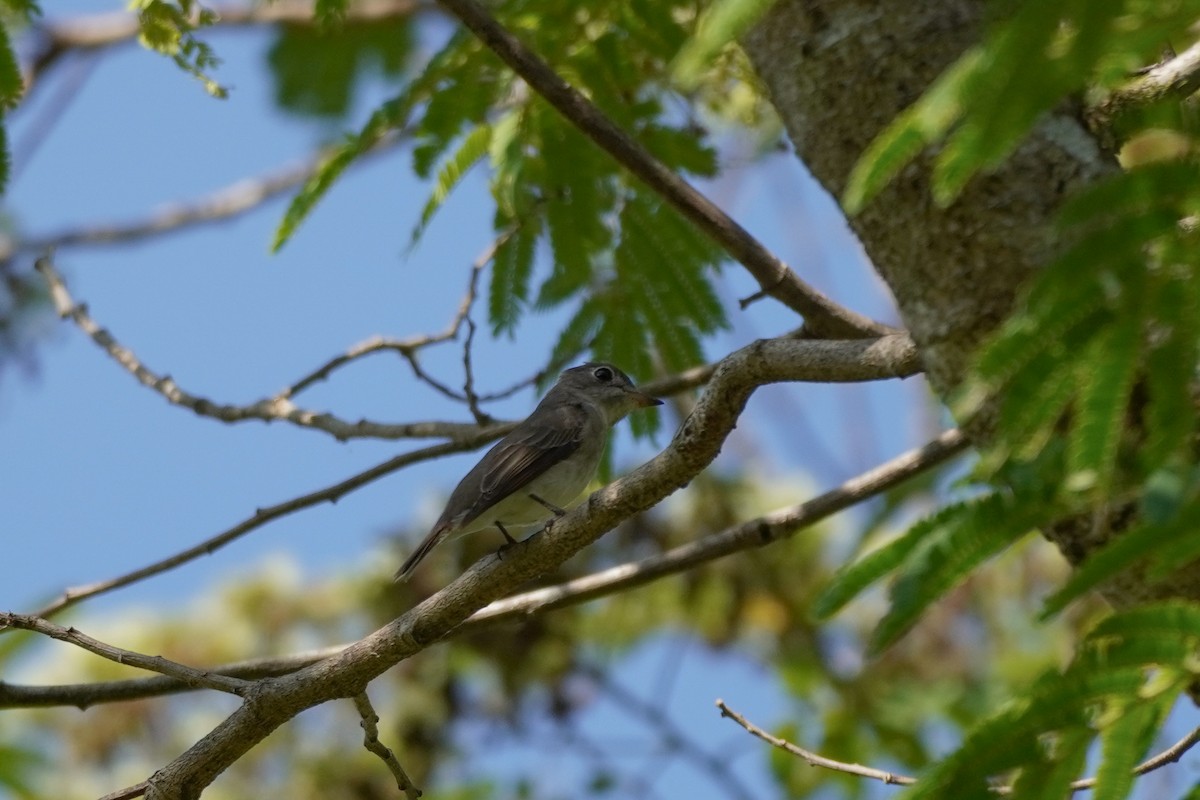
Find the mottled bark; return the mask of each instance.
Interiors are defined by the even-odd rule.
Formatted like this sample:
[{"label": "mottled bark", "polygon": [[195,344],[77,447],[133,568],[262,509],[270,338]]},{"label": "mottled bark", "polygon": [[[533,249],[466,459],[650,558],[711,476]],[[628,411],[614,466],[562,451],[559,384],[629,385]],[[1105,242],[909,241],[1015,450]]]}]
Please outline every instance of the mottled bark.
[{"label": "mottled bark", "polygon": [[[976,177],[950,207],[938,208],[932,200],[928,154],[904,170],[862,213],[850,220],[874,266],[889,285],[905,323],[917,345],[933,389],[945,400],[963,379],[978,346],[1012,311],[1025,281],[1052,257],[1056,246],[1051,221],[1066,195],[1117,171],[1118,166],[1083,123],[1075,106],[1067,102],[1041,120],[1019,149],[1000,167]],[[986,3],[981,0],[780,0],[763,22],[746,37],[744,44],[784,123],[799,157],[829,192],[840,196],[854,163],[877,134],[917,98],[936,77],[983,34]],[[1086,518],[1064,521],[1046,533],[1075,564],[1124,526],[1130,514],[1105,508]],[[1185,596],[1200,600],[1200,569],[1182,571],[1167,582],[1149,587],[1138,573],[1126,575],[1104,589],[1107,596],[1119,605],[1150,596]],[[987,423],[971,429],[972,436],[987,438]]]}]

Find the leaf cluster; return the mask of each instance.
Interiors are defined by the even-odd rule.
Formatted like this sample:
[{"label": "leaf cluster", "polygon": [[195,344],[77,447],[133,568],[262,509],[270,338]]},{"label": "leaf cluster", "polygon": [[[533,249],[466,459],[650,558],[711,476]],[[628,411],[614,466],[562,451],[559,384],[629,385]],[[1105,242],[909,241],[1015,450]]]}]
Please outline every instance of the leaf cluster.
[{"label": "leaf cluster", "polygon": [[1103,93],[1124,84],[1135,70],[1157,61],[1165,43],[1179,42],[1200,14],[1200,2],[1193,0],[1165,3],[1148,0],[1061,0],[1008,4],[1012,11],[997,18],[988,37],[949,67],[915,104],[897,117],[871,144],[850,176],[842,201],[849,213],[856,213],[909,163],[931,144],[939,146],[933,158],[932,185],[935,199],[944,204],[952,202],[975,173],[997,165],[1013,151],[1041,115],[1075,92]]},{"label": "leaf cluster", "polygon": [[[356,135],[348,137],[295,199],[280,225],[274,246],[282,246],[343,170],[382,138],[398,131],[411,138],[413,170],[432,183],[431,193],[411,235],[414,247],[455,189],[477,167],[487,170],[497,238],[487,295],[488,318],[494,335],[513,335],[525,313],[567,306],[572,313],[549,357],[553,363],[587,350],[618,362],[636,377],[651,374],[656,362],[675,370],[702,361],[702,338],[727,325],[712,279],[722,257],[717,248],[623,171],[499,63],[473,36],[460,32],[447,42],[394,98],[379,108]],[[672,107],[668,66],[686,39],[694,8],[684,3],[636,2],[586,8],[539,2],[518,3],[500,11],[503,23],[666,165],[686,175],[712,176],[717,168],[714,151],[703,139],[703,129]],[[576,30],[578,36],[561,37],[562,29]]]},{"label": "leaf cluster", "polygon": [[1013,795],[1022,798],[1062,798],[1070,793],[1069,785],[1082,771],[1091,743],[1099,737],[1102,756],[1092,796],[1107,799],[1127,797],[1133,786],[1135,765],[1143,758],[1177,697],[1200,674],[1200,606],[1171,601],[1115,614],[1099,623],[1084,640],[1074,660],[1063,671],[1051,670],[1039,677],[1022,696],[973,729],[958,750],[926,772],[904,796],[910,800],[947,797],[988,799],[995,796],[991,780],[1014,771]]},{"label": "leaf cluster", "polygon": [[[1153,113],[1139,118],[1144,125],[1170,128],[1175,146],[1076,196],[1060,212],[1052,261],[1027,288],[1020,307],[983,349],[951,408],[960,420],[988,433],[972,477],[972,497],[943,509],[839,572],[816,604],[819,616],[830,616],[870,586],[890,576],[890,606],[871,638],[876,651],[888,646],[985,561],[1032,529],[1074,523],[1104,532],[1100,545],[1047,600],[1042,617],[1058,614],[1083,593],[1132,568],[1151,584],[1200,557],[1200,473],[1197,469],[1197,368],[1200,357],[1200,255],[1196,226],[1200,209],[1200,149],[1190,114]],[[1163,42],[1175,40],[1200,13],[1200,3],[1091,2],[1019,3],[881,135],[858,162],[843,201],[856,211],[930,144],[934,195],[950,203],[973,176],[1005,159],[1046,111],[1086,88],[1094,98],[1118,89],[1140,65],[1156,61]],[[910,796],[993,796],[992,780],[1014,771],[1018,797],[1062,797],[1082,770],[1088,746],[1099,734],[1102,754],[1096,795],[1124,798],[1132,785],[1131,772],[1178,695],[1195,676],[1197,607],[1191,603],[1151,605],[1113,616],[1098,626],[1065,671],[1049,673],[1031,684],[1011,706],[979,726],[956,752],[924,774]]]},{"label": "leaf cluster", "polygon": [[171,58],[179,68],[200,82],[209,94],[220,99],[227,97],[228,91],[209,74],[221,63],[211,45],[197,38],[196,31],[216,23],[217,14],[194,0],[134,0],[130,8],[137,13],[140,28],[139,41],[144,47]]}]

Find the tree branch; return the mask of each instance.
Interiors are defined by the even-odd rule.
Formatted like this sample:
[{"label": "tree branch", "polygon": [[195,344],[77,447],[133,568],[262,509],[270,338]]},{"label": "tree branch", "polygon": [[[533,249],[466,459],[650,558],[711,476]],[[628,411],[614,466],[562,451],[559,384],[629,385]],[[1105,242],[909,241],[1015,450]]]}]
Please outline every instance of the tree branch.
[{"label": "tree branch", "polygon": [[[691,414],[662,453],[624,478],[602,488],[553,524],[553,535],[536,534],[510,548],[502,560],[493,555],[483,559],[447,587],[402,616],[330,658],[283,677],[260,681],[238,709],[206,736],[153,776],[148,794],[151,799],[195,797],[219,775],[267,735],[305,709],[330,700],[354,696],[385,670],[451,634],[474,612],[540,574],[552,570],[627,517],[651,507],[695,477],[717,455],[754,389],[762,385],[811,377],[813,356],[829,351],[841,351],[839,379],[852,380],[886,371],[898,376],[915,373],[918,359],[911,346],[897,350],[893,341],[851,341],[761,340],[723,359]],[[857,348],[856,358],[848,358],[847,348]]]},{"label": "tree branch", "polygon": [[110,661],[159,673],[178,680],[192,688],[208,688],[240,696],[244,695],[250,685],[247,681],[195,669],[159,656],[150,656],[116,647],[88,636],[72,627],[66,628],[35,616],[15,614],[10,612],[0,612],[0,630],[15,629],[31,631],[54,639],[72,644]]},{"label": "tree branch", "polygon": [[415,786],[392,751],[379,740],[377,724],[379,720],[367,694],[364,690],[353,697],[353,703],[361,718],[360,724],[364,732],[364,747],[382,760],[397,781],[397,787],[410,800],[419,800],[423,792]]},{"label": "tree branch", "polygon": [[[801,758],[809,765],[880,781],[886,784],[911,785],[918,783],[918,779],[910,776],[830,759],[772,735],[750,722],[742,715],[731,709],[720,699],[716,699],[716,706],[720,709],[722,717],[732,719],[749,733],[772,745]],[[1170,747],[1138,765],[1132,771],[1135,776],[1139,776],[1180,760],[1183,755],[1200,741],[1200,728],[1198,726]],[[1093,788],[1096,784],[1096,778],[1092,777],[1074,781],[1068,786],[1073,793]],[[995,786],[992,790],[995,794],[1003,796],[1012,794],[1012,786]]]},{"label": "tree branch", "polygon": [[1121,117],[1134,110],[1147,107],[1173,97],[1182,100],[1200,90],[1200,42],[1196,42],[1181,53],[1147,69],[1139,76],[1109,95],[1096,105],[1087,110],[1088,124],[1101,140],[1105,148],[1115,152],[1126,137],[1126,133],[1116,129]]},{"label": "tree branch", "polygon": [[[904,453],[811,500],[771,513],[656,556],[617,566],[567,582],[503,598],[476,612],[451,634],[458,635],[514,619],[525,619],[551,610],[575,605],[642,585],[698,566],[730,554],[781,541],[814,524],[944,462],[966,449],[968,442],[958,430],[948,431],[923,447]],[[25,686],[0,683],[0,708],[72,705],[82,709],[96,704],[152,697],[186,691],[190,688],[170,679],[150,678],[98,683],[52,686]],[[347,645],[337,645],[315,651],[243,661],[212,668],[212,672],[247,679],[281,676],[342,652]]]},{"label": "tree branch", "polygon": [[51,616],[86,599],[100,595],[164,572],[209,554],[269,522],[311,506],[326,502],[333,503],[352,491],[411,464],[454,453],[470,450],[507,433],[516,423],[505,423],[486,428],[472,428],[474,433],[443,443],[401,454],[336,484],[274,505],[257,509],[254,514],[222,532],[178,553],[117,577],[68,589],[35,615],[42,617]]},{"label": "tree branch", "polygon": [[[402,454],[332,486],[258,510],[252,516],[190,548],[133,571],[111,579],[65,590],[59,597],[37,612],[37,616],[50,616],[89,597],[93,597],[161,573],[212,552],[272,520],[323,502],[335,502],[350,491],[406,466],[443,455],[470,450],[507,433],[515,423],[504,423],[486,427],[461,423],[414,423],[397,427],[450,437],[450,441]],[[809,360],[807,377],[801,380],[830,381],[854,381],[913,374],[919,369],[914,348],[908,337],[900,334],[873,340],[856,340],[851,345],[838,342],[810,342],[806,355]],[[199,414],[225,419],[225,412],[238,419],[257,418],[249,412],[277,402],[271,399],[248,407],[218,406],[182,391],[169,377],[160,377],[143,366],[137,358],[90,318],[84,306],[75,304],[48,258],[41,258],[36,264],[47,280],[59,315],[71,317],[81,329],[142,383],[154,389],[174,403],[189,408]],[[675,391],[698,384],[712,375],[712,367],[697,367],[663,382],[647,384],[647,391]],[[317,415],[325,421],[311,426],[325,429],[332,415]],[[364,421],[354,427],[375,426]],[[311,414],[293,409],[296,414]],[[783,339],[763,341],[787,342]]]},{"label": "tree branch", "polygon": [[[46,279],[56,311],[62,318],[69,318],[105,352],[142,384],[160,394],[170,403],[190,410],[197,415],[231,423],[253,420],[266,422],[285,421],[301,427],[325,431],[339,440],[367,437],[386,439],[447,437],[460,440],[478,436],[480,428],[476,423],[422,422],[395,424],[378,423],[365,420],[352,423],[328,413],[321,413],[296,407],[285,394],[244,405],[221,404],[183,390],[170,376],[160,375],[146,367],[140,359],[91,318],[85,305],[76,303],[69,293],[61,276],[47,256],[36,261],[36,267]],[[391,349],[409,348],[408,344],[393,342]]]},{"label": "tree branch", "polygon": [[733,773],[727,760],[704,750],[701,746],[691,740],[683,729],[671,722],[664,709],[646,701],[615,681],[602,670],[595,667],[586,667],[583,671],[614,703],[628,714],[639,719],[646,725],[656,730],[665,748],[679,752],[699,769],[709,775],[713,783],[724,788],[726,794],[735,798],[753,798],[754,796]]},{"label": "tree branch", "polygon": [[[9,261],[21,253],[37,253],[77,246],[113,245],[179,231],[189,226],[225,221],[250,211],[306,182],[321,168],[325,155],[320,152],[305,162],[257,177],[240,180],[195,201],[170,204],[142,219],[119,223],[75,227],[46,235],[24,238],[4,237],[0,242],[0,263]],[[394,132],[382,139],[363,155],[368,158],[393,150],[406,138],[404,132]]]},{"label": "tree branch", "polygon": [[439,0],[439,4],[459,19],[527,83],[585,135],[667,201],[746,268],[768,294],[803,316],[808,330],[816,336],[830,338],[869,338],[896,332],[892,329],[840,306],[800,279],[789,267],[722,210],[659,161],[491,17],[476,0]]},{"label": "tree branch", "polygon": [[[457,394],[427,374],[420,365],[417,354],[420,349],[456,338],[464,323],[469,321],[469,314],[477,296],[479,275],[494,256],[495,252],[511,234],[511,231],[499,234],[471,265],[467,289],[452,320],[442,332],[414,337],[404,340],[386,339],[378,336],[353,347],[346,353],[332,359],[298,381],[282,390],[271,399],[275,402],[287,401],[317,382],[326,380],[333,371],[365,355],[389,350],[397,352],[407,360],[416,377],[425,382],[444,395],[470,404],[470,397]],[[482,424],[477,415],[477,425]]]}]

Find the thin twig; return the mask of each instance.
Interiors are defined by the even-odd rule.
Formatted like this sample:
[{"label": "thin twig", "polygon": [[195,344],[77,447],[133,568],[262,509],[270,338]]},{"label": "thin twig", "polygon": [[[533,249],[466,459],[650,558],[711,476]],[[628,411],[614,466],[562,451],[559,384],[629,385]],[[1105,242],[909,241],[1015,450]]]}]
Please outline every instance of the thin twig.
[{"label": "thin twig", "polygon": [[490,424],[494,419],[483,411],[479,406],[479,398],[474,389],[474,379],[472,363],[472,348],[476,327],[473,321],[468,317],[466,318],[467,334],[464,341],[463,351],[464,383],[464,394],[469,408],[479,425]]},{"label": "thin twig", "polygon": [[170,376],[159,374],[146,367],[138,357],[91,317],[86,306],[75,302],[69,293],[63,280],[47,256],[37,259],[36,267],[46,279],[56,311],[62,317],[69,318],[102,349],[140,383],[161,395],[170,403],[190,410],[200,416],[231,423],[252,420],[268,422],[285,421],[301,427],[322,430],[341,440],[365,437],[389,439],[446,437],[454,439],[475,436],[479,430],[476,424],[432,421],[398,424],[377,423],[365,420],[352,423],[330,414],[298,408],[285,397],[267,398],[248,405],[220,404],[182,389]]},{"label": "thin twig", "polygon": [[657,731],[666,748],[680,753],[709,775],[713,782],[722,786],[731,797],[750,798],[754,796],[737,778],[730,769],[727,761],[707,752],[689,738],[683,730],[670,721],[663,708],[647,702],[612,679],[597,667],[584,667],[583,672],[621,708]]},{"label": "thin twig", "polygon": [[356,694],[352,699],[361,719],[360,724],[364,732],[364,747],[382,760],[397,781],[397,787],[410,800],[417,800],[424,794],[413,783],[392,751],[379,740],[377,723],[379,719],[366,692],[362,691]]},{"label": "thin twig", "polygon": [[646,150],[502,26],[475,0],[439,0],[439,4],[459,19],[528,84],[572,124],[692,222],[744,266],[767,293],[803,316],[810,328],[829,338],[868,338],[896,332],[890,328],[839,305],[800,279],[787,265],[734,220]]},{"label": "thin twig", "polygon": [[[751,734],[775,746],[803,759],[810,765],[880,781],[886,784],[913,785],[919,781],[914,777],[830,759],[800,747],[786,740],[773,736],[747,720],[744,716],[731,709],[719,698],[715,703],[721,712],[721,716],[732,719]],[[1170,763],[1178,762],[1183,755],[1200,741],[1200,727],[1197,727],[1168,748],[1143,762],[1131,771],[1136,777],[1160,768]],[[1087,790],[1095,786],[1097,778],[1092,777],[1072,782],[1069,787],[1072,792]],[[1012,786],[994,786],[991,791],[999,795],[1012,795]]]},{"label": "thin twig", "polygon": [[0,612],[0,630],[15,629],[31,631],[54,639],[72,644],[108,660],[154,672],[174,678],[194,688],[208,688],[241,696],[250,685],[246,681],[192,668],[159,656],[151,656],[120,648],[90,637],[74,628],[63,627],[36,616]]},{"label": "thin twig", "polygon": [[333,371],[361,357],[378,352],[395,351],[407,360],[417,378],[428,383],[439,392],[459,401],[467,401],[466,396],[458,393],[427,375],[416,358],[417,351],[426,347],[455,339],[467,318],[477,296],[479,274],[493,258],[497,248],[513,233],[507,230],[496,237],[471,264],[467,288],[450,323],[439,333],[422,335],[402,340],[374,337],[350,348],[347,352],[332,359],[276,394],[270,401],[275,402],[288,401],[317,382],[326,380]]},{"label": "thin twig", "polygon": [[343,496],[365,485],[411,464],[475,448],[508,432],[515,424],[507,423],[484,429],[475,428],[472,435],[398,455],[336,484],[274,505],[257,509],[254,514],[222,532],[178,553],[114,578],[68,589],[43,609],[36,616],[47,617],[85,600],[151,577],[187,563],[201,556],[209,554],[273,520],[321,503],[335,503]]},{"label": "thin twig", "polygon": [[774,746],[784,750],[803,759],[810,765],[880,781],[886,784],[911,785],[916,783],[916,779],[910,776],[894,773],[860,765],[836,761],[799,747],[786,740],[774,736],[748,721],[745,717],[729,708],[722,699],[717,699],[716,706],[721,710],[721,716],[732,719],[750,733]]},{"label": "thin twig", "polygon": [[[513,619],[526,619],[554,609],[574,605],[622,591],[714,560],[726,555],[779,541],[840,511],[945,462],[966,447],[966,439],[953,429],[922,448],[910,451],[880,465],[809,501],[776,511],[655,556],[611,568],[553,586],[513,595],[480,609],[454,632],[454,636]],[[155,678],[79,685],[53,686],[22,686],[0,683],[0,708],[69,705],[84,707],[100,703],[128,700],[186,691],[188,687]],[[212,668],[214,672],[248,679],[286,674],[341,652],[347,645],[338,645],[313,652],[245,661]]]},{"label": "thin twig", "polygon": [[144,796],[147,792],[150,785],[148,781],[143,781],[131,786],[102,796],[99,800],[131,800],[135,798]]}]

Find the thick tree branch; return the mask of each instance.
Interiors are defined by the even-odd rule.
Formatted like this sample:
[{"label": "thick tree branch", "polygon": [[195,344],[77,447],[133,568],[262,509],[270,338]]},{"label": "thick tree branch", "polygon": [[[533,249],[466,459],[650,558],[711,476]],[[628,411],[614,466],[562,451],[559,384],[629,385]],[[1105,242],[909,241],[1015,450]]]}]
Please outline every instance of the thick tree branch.
[{"label": "thick tree branch", "polygon": [[[742,715],[728,707],[723,700],[719,699],[715,702],[723,717],[732,719],[749,733],[766,742],[804,760],[808,765],[880,781],[886,784],[911,785],[918,783],[917,778],[851,763],[836,761],[800,747],[784,739],[774,736],[750,722]],[[1183,755],[1200,741],[1200,727],[1197,727],[1168,748],[1143,762],[1133,769],[1133,775],[1139,776],[1180,760]],[[1068,788],[1075,792],[1091,789],[1096,785],[1096,778],[1087,778],[1073,781]],[[993,790],[998,796],[1012,795],[1012,786],[997,786]]]},{"label": "thick tree branch", "polygon": [[159,656],[150,656],[117,647],[93,638],[73,628],[66,628],[35,616],[15,614],[10,612],[0,612],[0,630],[11,629],[31,631],[54,639],[72,644],[110,661],[151,671],[173,678],[193,688],[207,688],[242,696],[251,684],[243,680],[192,668]]},{"label": "thick tree branch", "polygon": [[[842,510],[888,490],[910,478],[943,463],[967,448],[967,440],[958,430],[948,431],[923,447],[904,453],[817,497],[746,522],[659,555],[620,565],[560,584],[513,595],[494,602],[476,612],[452,633],[457,635],[505,621],[529,618],[538,614],[603,597],[694,568],[730,554],[781,541]],[[0,683],[0,708],[70,705],[85,708],[95,704],[159,696],[190,690],[179,682],[159,677],[88,684],[49,686],[25,686]],[[212,668],[215,673],[248,679],[284,675],[344,651],[345,644],[319,650],[276,657],[254,659]]]},{"label": "thick tree branch", "polygon": [[907,452],[845,482],[840,486],[818,496],[641,560],[620,565],[556,585],[534,590],[493,602],[473,615],[462,627],[467,630],[512,619],[517,619],[606,596],[689,570],[731,554],[779,542],[845,509],[886,491],[908,479],[941,464],[967,449],[969,442],[959,430],[953,428],[925,446]]},{"label": "thick tree branch", "polygon": [[439,0],[439,4],[455,15],[527,83],[585,135],[645,183],[742,264],[758,282],[763,291],[803,316],[807,330],[814,336],[832,338],[868,338],[896,332],[890,328],[840,306],[800,279],[788,266],[723,211],[658,160],[491,17],[476,0]]},{"label": "thick tree branch", "polygon": [[852,381],[887,370],[898,376],[915,373],[917,362],[911,347],[896,349],[895,342],[885,340],[832,342],[793,340],[760,340],[726,357],[717,367],[707,388],[667,449],[626,477],[592,494],[584,503],[556,521],[551,532],[538,533],[508,549],[503,559],[489,555],[432,598],[332,657],[287,676],[258,682],[241,707],[189,750],[154,775],[148,795],[153,800],[197,797],[215,778],[271,732],[305,709],[333,699],[353,697],[384,671],[452,633],[472,613],[538,575],[555,568],[625,518],[651,507],[691,480],[715,458],[755,388],[770,383],[799,380],[811,374],[810,358],[823,350],[857,348],[857,358],[842,358],[840,378]]}]

